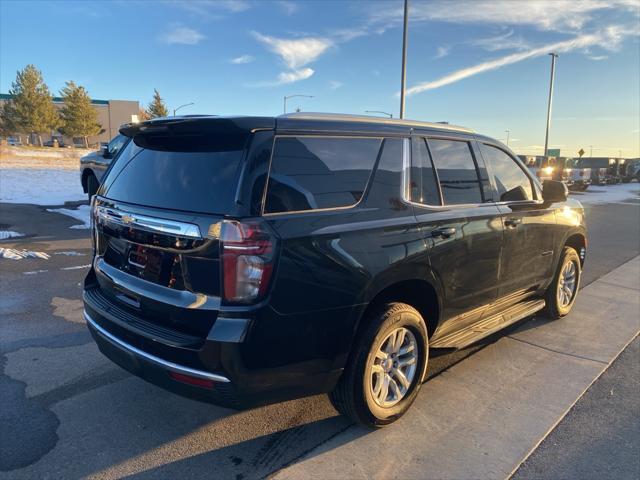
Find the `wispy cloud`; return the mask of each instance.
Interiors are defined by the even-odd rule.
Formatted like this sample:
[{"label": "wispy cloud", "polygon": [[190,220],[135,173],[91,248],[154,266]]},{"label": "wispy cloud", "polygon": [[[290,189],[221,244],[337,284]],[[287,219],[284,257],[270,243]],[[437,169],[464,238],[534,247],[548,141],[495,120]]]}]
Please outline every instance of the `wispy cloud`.
[{"label": "wispy cloud", "polygon": [[245,64],[253,62],[256,58],[251,55],[246,54],[234,58],[230,60],[230,63],[235,64]]},{"label": "wispy cloud", "polygon": [[246,0],[167,0],[167,3],[174,5],[200,18],[209,20],[223,18],[224,14],[243,12],[251,8],[253,4]]},{"label": "wispy cloud", "polygon": [[442,58],[446,56],[450,53],[451,47],[452,46],[438,46],[437,49],[434,59],[438,59]]},{"label": "wispy cloud", "polygon": [[277,82],[268,82],[261,84],[266,86],[271,85],[278,85],[286,83],[291,83],[306,79],[313,75],[314,70],[310,68],[302,68],[316,60],[330,48],[334,44],[329,38],[315,37],[308,37],[289,39],[280,38],[264,35],[258,32],[252,32],[252,35],[272,52],[277,55],[289,71],[280,73]]},{"label": "wispy cloud", "polygon": [[590,55],[586,57],[594,61],[601,61],[605,60],[609,58],[607,55]]},{"label": "wispy cloud", "polygon": [[271,87],[283,85],[297,82],[309,78],[315,73],[313,69],[308,67],[307,67],[296,70],[282,72],[279,74],[277,80],[251,83],[246,83],[245,86],[250,87]]},{"label": "wispy cloud", "polygon": [[333,80],[329,82],[329,86],[331,90],[335,90],[343,86],[344,85],[343,82],[335,80]]},{"label": "wispy cloud", "polygon": [[196,45],[204,39],[206,38],[203,34],[191,28],[178,25],[173,27],[168,31],[159,36],[159,40],[165,43],[171,44]]},{"label": "wispy cloud", "polygon": [[490,52],[504,50],[515,50],[520,51],[530,49],[531,47],[530,43],[525,40],[520,36],[515,36],[512,29],[503,34],[491,37],[472,40],[469,44],[473,46],[479,47]]},{"label": "wispy cloud", "polygon": [[308,64],[314,61],[325,52],[332,45],[332,41],[326,38],[315,37],[311,37],[291,39],[285,39],[264,35],[257,32],[252,32],[252,35],[274,53],[279,56],[285,65],[292,70]]},{"label": "wispy cloud", "polygon": [[417,84],[407,90],[407,95],[412,95],[451,84],[475,75],[500,68],[532,58],[548,54],[550,52],[564,53],[577,49],[582,49],[597,45],[608,50],[614,50],[618,48],[623,38],[629,35],[637,34],[637,31],[626,30],[618,26],[611,26],[595,33],[579,35],[571,39],[553,43],[530,49],[522,52],[510,54],[502,57],[459,70],[444,76],[436,80]]},{"label": "wispy cloud", "polygon": [[299,4],[296,3],[290,0],[277,0],[276,4],[283,12],[284,14],[289,16],[294,14],[295,13],[299,10]]},{"label": "wispy cloud", "polygon": [[[637,7],[637,0],[531,0],[525,1],[503,0],[463,0],[456,2],[455,8],[449,0],[432,0],[428,2],[411,2],[411,22],[439,21],[449,23],[470,24],[528,25],[541,30],[578,31],[591,19],[594,12],[618,7],[629,8]],[[400,1],[392,4],[373,3],[368,19],[371,25],[378,25],[378,28],[389,28],[402,23],[403,10]]]}]

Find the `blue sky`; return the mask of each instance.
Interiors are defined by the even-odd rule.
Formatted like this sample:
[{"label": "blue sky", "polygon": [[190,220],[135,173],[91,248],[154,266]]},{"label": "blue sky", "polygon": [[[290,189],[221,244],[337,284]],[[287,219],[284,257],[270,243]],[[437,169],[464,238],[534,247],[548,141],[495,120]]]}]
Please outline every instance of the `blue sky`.
[{"label": "blue sky", "polygon": [[[66,1],[0,1],[0,92],[7,93],[16,71],[31,62],[41,69],[52,92],[56,95],[68,79],[85,86],[95,99],[134,99],[146,104],[157,87],[170,109],[185,103],[196,102],[180,113],[244,114],[273,115],[282,113],[283,95],[310,94],[313,99],[297,98],[289,100],[290,109],[352,113],[375,109],[398,114],[402,31],[402,1],[289,1],[212,0],[67,2]],[[457,123],[504,140],[509,129],[510,146],[519,153],[540,153],[543,146],[551,50],[559,52],[550,144],[570,156],[581,147],[595,155],[640,156],[640,0],[566,0],[535,1],[513,0],[410,1],[407,118]]]}]

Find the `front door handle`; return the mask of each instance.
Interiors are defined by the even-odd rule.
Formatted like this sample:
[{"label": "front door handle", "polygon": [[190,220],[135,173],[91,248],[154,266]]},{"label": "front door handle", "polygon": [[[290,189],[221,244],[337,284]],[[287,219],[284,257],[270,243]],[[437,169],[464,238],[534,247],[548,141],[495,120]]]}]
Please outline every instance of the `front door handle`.
[{"label": "front door handle", "polygon": [[520,218],[507,218],[504,223],[508,227],[514,228],[516,227],[522,223],[522,219]]},{"label": "front door handle", "polygon": [[456,228],[454,227],[442,227],[431,231],[430,233],[431,237],[438,238],[436,237],[445,238],[449,238],[456,234]]}]

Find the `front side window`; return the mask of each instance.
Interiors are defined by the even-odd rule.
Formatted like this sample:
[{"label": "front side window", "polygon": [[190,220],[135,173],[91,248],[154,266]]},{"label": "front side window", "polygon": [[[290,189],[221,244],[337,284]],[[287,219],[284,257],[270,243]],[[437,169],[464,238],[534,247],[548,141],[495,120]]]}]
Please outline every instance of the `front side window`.
[{"label": "front side window", "polygon": [[479,144],[483,158],[490,167],[494,177],[498,201],[508,201],[533,200],[533,194],[531,180],[514,160],[505,152],[493,146],[484,144]]},{"label": "front side window", "polygon": [[428,144],[440,183],[444,205],[469,204],[483,203],[481,183],[479,179],[476,166],[469,143],[465,141],[442,139],[428,139]]},{"label": "front side window", "polygon": [[377,138],[303,137],[278,137],[275,142],[268,182],[264,213],[278,213],[353,206],[359,202],[363,195],[380,150],[382,140]]}]

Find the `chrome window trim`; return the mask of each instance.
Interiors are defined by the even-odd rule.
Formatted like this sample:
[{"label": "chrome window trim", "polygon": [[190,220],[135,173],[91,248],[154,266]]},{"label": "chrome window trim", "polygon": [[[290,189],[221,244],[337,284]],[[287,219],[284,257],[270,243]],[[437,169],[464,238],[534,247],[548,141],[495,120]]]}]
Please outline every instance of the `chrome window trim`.
[{"label": "chrome window trim", "polygon": [[112,207],[96,206],[96,217],[105,221],[128,227],[136,227],[148,231],[169,234],[180,237],[195,239],[202,239],[198,225],[188,223],[141,215],[121,210]]},{"label": "chrome window trim", "polygon": [[84,317],[88,324],[104,338],[117,347],[143,358],[151,363],[173,372],[224,383],[231,383],[227,377],[217,374],[195,369],[181,365],[173,363],[141,350],[121,340],[103,328],[84,310]]}]

